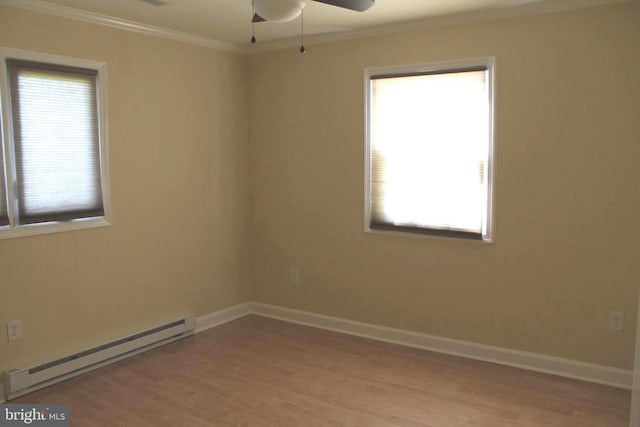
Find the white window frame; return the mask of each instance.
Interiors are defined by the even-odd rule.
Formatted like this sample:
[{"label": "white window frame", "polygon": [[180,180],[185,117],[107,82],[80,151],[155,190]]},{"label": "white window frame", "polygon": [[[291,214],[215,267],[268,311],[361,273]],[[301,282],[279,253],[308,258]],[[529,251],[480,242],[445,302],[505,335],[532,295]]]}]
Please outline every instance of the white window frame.
[{"label": "white window frame", "polygon": [[[366,68],[364,72],[365,114],[365,123],[364,184],[365,189],[364,206],[364,231],[368,233],[401,235],[442,239],[460,239],[471,242],[491,243],[495,242],[495,220],[494,216],[495,208],[495,136],[494,132],[495,118],[495,87],[496,61],[495,56],[460,60],[437,62],[425,64],[386,67]],[[429,233],[428,228],[423,232],[415,232],[407,230],[382,230],[370,228],[371,218],[371,139],[371,77],[377,75],[397,75],[417,73],[426,73],[469,68],[486,66],[488,71],[488,93],[490,106],[489,111],[489,149],[487,167],[487,179],[486,228],[481,239],[470,239],[456,233]]]},{"label": "white window frame", "polygon": [[[4,149],[4,167],[10,225],[0,227],[0,240],[46,234],[109,226],[111,217],[109,183],[109,173],[107,135],[107,113],[106,86],[107,74],[106,63],[90,60],[4,47],[0,46],[0,121],[2,136],[2,143],[0,149]],[[9,106],[10,102],[6,61],[9,58],[54,64],[66,66],[97,70],[97,80],[96,84],[97,92],[98,126],[101,178],[101,185],[103,201],[104,215],[100,217],[75,219],[62,222],[56,221],[21,225],[15,223],[17,208],[15,196],[16,171],[13,132]]]}]

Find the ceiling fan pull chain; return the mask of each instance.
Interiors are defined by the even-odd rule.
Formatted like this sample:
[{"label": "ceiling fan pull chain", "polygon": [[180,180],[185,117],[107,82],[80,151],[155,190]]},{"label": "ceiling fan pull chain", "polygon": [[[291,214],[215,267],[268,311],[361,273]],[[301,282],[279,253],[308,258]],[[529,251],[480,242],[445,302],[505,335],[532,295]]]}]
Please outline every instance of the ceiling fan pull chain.
[{"label": "ceiling fan pull chain", "polygon": [[302,9],[301,12],[301,40],[300,53],[303,54],[307,51],[306,50],[304,46],[304,9]]},{"label": "ceiling fan pull chain", "polygon": [[[252,18],[251,26],[252,24],[252,32],[251,43],[254,44],[256,43],[255,30],[255,24]],[[255,5],[254,0],[252,0],[252,17],[255,16]]]}]

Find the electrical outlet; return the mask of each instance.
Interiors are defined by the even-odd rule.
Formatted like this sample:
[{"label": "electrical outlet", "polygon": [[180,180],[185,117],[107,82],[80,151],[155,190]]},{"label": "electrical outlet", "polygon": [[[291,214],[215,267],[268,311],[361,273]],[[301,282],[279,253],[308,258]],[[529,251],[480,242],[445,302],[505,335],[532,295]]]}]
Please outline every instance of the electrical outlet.
[{"label": "electrical outlet", "polygon": [[7,324],[7,338],[9,342],[21,339],[22,338],[21,321],[19,320],[14,320],[12,321],[8,321]]},{"label": "electrical outlet", "polygon": [[611,330],[618,331],[622,331],[624,327],[624,312],[609,311],[609,329]]},{"label": "electrical outlet", "polygon": [[292,268],[290,271],[290,283],[295,284],[299,284],[299,270],[296,268]]}]

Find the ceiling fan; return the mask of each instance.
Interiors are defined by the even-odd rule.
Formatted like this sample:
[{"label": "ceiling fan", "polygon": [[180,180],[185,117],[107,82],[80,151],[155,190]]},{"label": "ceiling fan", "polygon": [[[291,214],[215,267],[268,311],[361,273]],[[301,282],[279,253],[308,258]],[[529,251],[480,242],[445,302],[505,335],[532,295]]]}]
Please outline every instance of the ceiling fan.
[{"label": "ceiling fan", "polygon": [[[271,22],[288,22],[303,14],[303,10],[306,5],[306,0],[251,0],[253,11],[252,24],[268,21]],[[309,0],[363,13],[375,4],[375,0]],[[256,42],[255,31],[251,39],[252,44]],[[305,50],[303,43],[299,51],[304,54]],[[303,18],[301,22],[303,32]]]},{"label": "ceiling fan", "polygon": [[[300,15],[306,4],[306,0],[251,0],[255,9],[252,23],[267,21],[276,22],[288,22]],[[310,0],[322,3],[360,12],[364,12],[374,5],[375,0]]]}]

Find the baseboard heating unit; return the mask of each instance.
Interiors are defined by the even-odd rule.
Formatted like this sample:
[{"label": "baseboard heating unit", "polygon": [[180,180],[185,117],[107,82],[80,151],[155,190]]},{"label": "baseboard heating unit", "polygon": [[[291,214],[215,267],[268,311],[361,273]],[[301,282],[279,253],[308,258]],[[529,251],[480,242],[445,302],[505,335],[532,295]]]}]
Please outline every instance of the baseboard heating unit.
[{"label": "baseboard heating unit", "polygon": [[177,320],[125,337],[45,363],[22,369],[15,369],[5,372],[4,378],[6,397],[9,400],[100,367],[123,359],[193,334],[196,322],[194,316],[190,315]]}]

